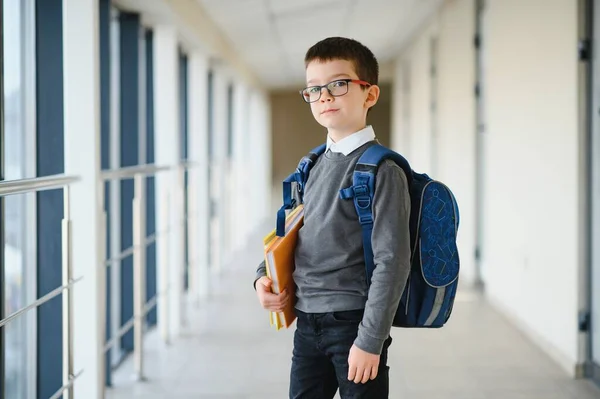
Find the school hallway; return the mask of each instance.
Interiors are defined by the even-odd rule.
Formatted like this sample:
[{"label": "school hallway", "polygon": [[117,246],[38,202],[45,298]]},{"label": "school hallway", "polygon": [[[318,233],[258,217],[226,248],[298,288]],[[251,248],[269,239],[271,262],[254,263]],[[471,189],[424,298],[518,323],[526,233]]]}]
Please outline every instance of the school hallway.
[{"label": "school hallway", "polygon": [[[361,89],[377,98],[359,128],[405,158],[414,172],[425,173],[450,188],[458,205],[459,292],[448,325],[436,330],[391,329],[391,399],[600,399],[600,56],[600,0],[0,0],[0,399],[192,399],[287,399],[294,328],[275,332],[251,287],[265,237],[275,226],[275,216],[282,203],[283,181],[297,169],[300,160],[339,129],[322,118],[346,116],[345,106]],[[306,53],[325,38],[354,38],[377,57],[377,63],[333,57],[336,74],[307,72]],[[342,106],[327,116],[314,111],[325,99]]]},{"label": "school hallway", "polygon": [[[266,312],[261,309],[252,286],[256,260],[261,258],[261,245],[255,245],[236,254],[235,259],[213,283],[209,299],[197,309],[192,310],[179,339],[168,348],[160,340],[156,330],[148,334],[145,361],[146,382],[137,383],[132,380],[132,359],[127,360],[113,376],[114,387],[106,389],[107,399],[161,398],[184,399],[285,399],[287,394],[294,325],[290,329],[277,332],[269,326]],[[391,371],[390,399],[600,399],[600,390],[589,380],[574,380],[527,338],[483,297],[472,290],[462,290],[457,297],[451,321],[440,330],[405,330],[392,328],[393,342],[389,353]],[[257,236],[253,242],[260,244],[261,237]]]}]

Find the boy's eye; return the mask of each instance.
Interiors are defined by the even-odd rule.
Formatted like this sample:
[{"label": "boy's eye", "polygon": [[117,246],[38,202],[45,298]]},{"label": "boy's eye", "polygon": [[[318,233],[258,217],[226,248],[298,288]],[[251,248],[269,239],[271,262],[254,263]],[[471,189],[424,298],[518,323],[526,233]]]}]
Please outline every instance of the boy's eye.
[{"label": "boy's eye", "polygon": [[335,87],[345,87],[347,83],[345,82],[347,81],[334,81],[333,83],[332,81],[332,86]]},{"label": "boy's eye", "polygon": [[320,90],[320,88],[315,86],[316,87],[312,87],[308,88],[308,92],[311,94],[315,94],[319,92]]}]

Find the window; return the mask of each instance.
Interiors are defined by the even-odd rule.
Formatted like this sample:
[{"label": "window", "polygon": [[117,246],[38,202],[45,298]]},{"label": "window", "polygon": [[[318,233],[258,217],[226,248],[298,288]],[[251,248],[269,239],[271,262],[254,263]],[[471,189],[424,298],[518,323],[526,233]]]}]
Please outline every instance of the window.
[{"label": "window", "polygon": [[[111,84],[110,113],[110,139],[109,168],[114,170],[120,167],[120,87],[121,82],[120,75],[120,34],[119,11],[115,8],[111,8],[110,35],[110,80]],[[120,254],[121,240],[120,219],[121,215],[120,206],[121,187],[119,181],[113,180],[108,184],[110,193],[109,206],[109,236],[110,258],[114,259]],[[121,261],[116,261],[110,265],[110,309],[109,313],[111,318],[110,324],[112,329],[110,338],[117,336],[120,328],[121,306],[120,285]],[[111,366],[116,366],[121,362],[123,354],[118,343],[111,350]]]},{"label": "window", "polygon": [[[185,162],[188,158],[188,145],[189,141],[188,136],[188,70],[188,57],[180,47],[179,52],[179,93],[180,99],[179,103],[180,113],[180,159]],[[184,226],[184,279],[183,283],[185,291],[189,290],[189,274],[190,270],[189,253],[189,222],[188,218],[189,208],[189,171],[186,169],[183,176],[184,182],[184,219],[185,217]]]},{"label": "window", "polygon": [[[3,62],[4,73],[3,78],[4,87],[3,98],[5,118],[4,123],[4,143],[3,154],[6,180],[11,180],[35,177],[35,132],[34,43],[34,1],[4,0],[2,4]],[[4,314],[7,316],[32,303],[35,299],[35,193],[5,197],[4,222],[4,262],[5,286],[1,288],[4,296]],[[5,380],[5,397],[25,398],[34,396],[35,376],[29,366],[35,359],[35,311],[30,311],[5,326],[5,356],[4,360]]]},{"label": "window", "polygon": [[234,149],[234,90],[233,85],[230,84],[227,89],[227,156],[230,161],[232,157]]}]

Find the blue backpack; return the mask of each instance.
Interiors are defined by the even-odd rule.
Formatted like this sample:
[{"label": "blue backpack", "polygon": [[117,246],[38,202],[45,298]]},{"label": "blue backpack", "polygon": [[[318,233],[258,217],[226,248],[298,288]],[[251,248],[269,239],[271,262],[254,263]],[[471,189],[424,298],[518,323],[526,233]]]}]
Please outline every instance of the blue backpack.
[{"label": "blue backpack", "polygon": [[[369,147],[358,160],[353,173],[353,186],[340,191],[341,199],[353,199],[359,220],[362,227],[367,279],[369,285],[374,267],[371,239],[373,225],[372,208],[377,170],[380,164],[387,158],[393,161],[406,173],[411,199],[410,233],[411,253],[411,270],[398,308],[393,321],[393,327],[424,327],[435,328],[444,326],[451,314],[458,284],[459,260],[456,239],[459,223],[459,211],[454,195],[446,185],[432,179],[427,175],[414,172],[404,157],[378,143]],[[310,171],[317,159],[325,151],[326,145],[321,145],[313,150],[301,160],[296,171],[283,181],[284,204],[278,212],[276,234],[282,237],[285,233],[285,211],[297,205],[292,192],[292,184],[296,183],[298,198],[302,203],[304,188],[309,176]]]}]

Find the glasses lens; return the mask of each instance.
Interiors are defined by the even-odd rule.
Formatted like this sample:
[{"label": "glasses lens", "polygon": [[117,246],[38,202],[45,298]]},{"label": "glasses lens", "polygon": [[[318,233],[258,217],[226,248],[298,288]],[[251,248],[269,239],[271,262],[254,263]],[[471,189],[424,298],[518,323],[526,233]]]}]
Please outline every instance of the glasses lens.
[{"label": "glasses lens", "polygon": [[307,87],[303,92],[303,96],[307,102],[313,102],[318,101],[321,95],[321,88],[317,86]]},{"label": "glasses lens", "polygon": [[311,102],[310,96],[309,89],[303,89],[301,93],[302,97],[303,97],[304,101],[309,102]]},{"label": "glasses lens", "polygon": [[346,94],[348,91],[348,84],[346,81],[340,80],[339,81],[335,81],[330,83],[328,86],[329,91],[330,91],[333,96],[340,96]]}]

